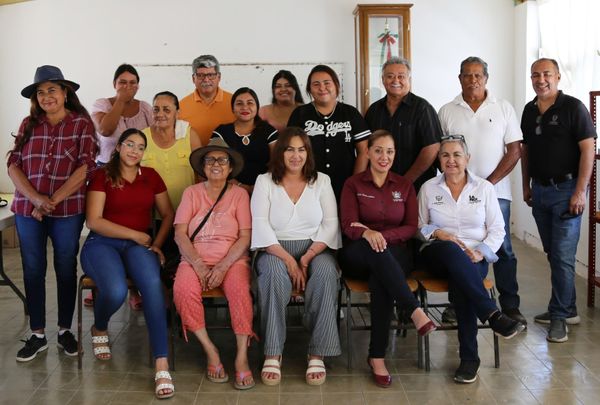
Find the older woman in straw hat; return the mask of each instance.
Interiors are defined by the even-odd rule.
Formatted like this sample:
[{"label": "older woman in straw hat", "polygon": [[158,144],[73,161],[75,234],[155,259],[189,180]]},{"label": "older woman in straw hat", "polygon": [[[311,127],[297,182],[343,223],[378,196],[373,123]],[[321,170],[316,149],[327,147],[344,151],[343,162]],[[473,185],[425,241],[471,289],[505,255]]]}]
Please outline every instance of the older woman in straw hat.
[{"label": "older woman in straw hat", "polygon": [[220,138],[215,138],[205,147],[195,150],[190,156],[190,162],[195,171],[208,180],[188,187],[184,192],[175,217],[175,240],[179,247],[182,257],[174,282],[174,301],[182,319],[184,330],[192,331],[200,342],[207,356],[207,380],[216,383],[228,382],[229,378],[221,362],[218,350],[207,334],[202,303],[202,291],[222,287],[229,304],[232,326],[237,342],[237,353],[235,361],[235,389],[251,389],[255,384],[248,364],[247,351],[249,341],[254,334],[252,328],[252,300],[250,294],[250,271],[248,253],[251,231],[251,219],[248,193],[242,188],[227,181],[240,173],[244,163],[240,153],[232,149]]}]

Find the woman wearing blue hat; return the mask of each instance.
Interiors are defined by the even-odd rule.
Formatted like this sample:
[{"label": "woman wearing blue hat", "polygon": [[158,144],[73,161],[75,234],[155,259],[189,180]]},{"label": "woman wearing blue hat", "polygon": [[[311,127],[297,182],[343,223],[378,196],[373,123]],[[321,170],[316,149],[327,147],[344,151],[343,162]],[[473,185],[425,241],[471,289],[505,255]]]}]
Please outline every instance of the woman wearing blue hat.
[{"label": "woman wearing blue hat", "polygon": [[21,95],[31,101],[30,115],[22,121],[15,139],[15,144],[8,156],[8,173],[15,186],[15,196],[11,208],[14,213],[19,238],[26,296],[32,334],[17,355],[17,361],[29,361],[48,348],[45,332],[45,277],[47,264],[46,245],[48,236],[52,242],[54,253],[53,261],[57,283],[58,313],[58,346],[66,355],[77,356],[77,343],[70,330],[76,299],[77,254],[79,249],[79,239],[84,220],[85,200],[85,184],[88,174],[95,166],[97,147],[94,125],[87,111],[81,104],[75,92],[79,88],[78,84],[65,79],[60,69],[54,66],[46,65],[37,68],[33,83],[22,90]]}]

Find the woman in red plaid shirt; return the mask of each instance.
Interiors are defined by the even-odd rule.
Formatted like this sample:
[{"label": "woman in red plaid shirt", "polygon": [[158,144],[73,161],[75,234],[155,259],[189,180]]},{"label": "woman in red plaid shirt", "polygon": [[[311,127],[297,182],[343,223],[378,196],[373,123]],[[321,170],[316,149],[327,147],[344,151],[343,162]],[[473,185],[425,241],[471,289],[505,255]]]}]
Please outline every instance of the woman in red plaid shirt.
[{"label": "woman in red plaid shirt", "polygon": [[77,343],[70,330],[76,298],[77,257],[80,233],[83,225],[85,206],[85,185],[88,174],[95,166],[94,162],[98,150],[94,126],[87,111],[81,104],[75,92],[79,88],[78,84],[64,79],[62,72],[56,66],[43,65],[36,70],[33,83],[22,90],[21,95],[31,100],[30,115],[22,121],[13,148],[8,155],[8,173],[16,188],[11,210],[15,213],[15,220],[20,244],[26,296],[32,334],[17,355],[17,361],[29,361],[48,348],[45,332],[45,301],[46,247],[48,236],[52,242],[54,253],[53,261],[57,284],[58,308],[58,346],[66,355],[77,356]]}]

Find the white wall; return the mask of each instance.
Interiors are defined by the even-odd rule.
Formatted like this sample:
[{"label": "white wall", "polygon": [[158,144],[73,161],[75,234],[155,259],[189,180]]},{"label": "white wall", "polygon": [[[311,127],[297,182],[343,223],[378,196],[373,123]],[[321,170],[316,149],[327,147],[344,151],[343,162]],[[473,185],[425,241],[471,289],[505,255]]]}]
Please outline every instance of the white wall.
[{"label": "white wall", "polygon": [[[36,67],[43,64],[54,64],[60,67],[68,78],[81,83],[79,94],[85,105],[90,106],[95,99],[112,95],[112,75],[117,65],[123,62],[135,64],[190,64],[194,57],[204,53],[213,53],[223,63],[309,63],[336,62],[343,66],[344,101],[355,104],[354,53],[354,26],[352,13],[357,0],[285,0],[223,1],[173,0],[167,1],[145,0],[36,0],[29,2],[0,7],[0,75],[2,82],[0,89],[0,154],[4,155],[13,142],[9,135],[28,112],[28,101],[20,96],[20,90],[31,82]],[[431,0],[413,0],[414,5],[411,10],[413,78],[415,92],[426,98],[437,108],[454,97],[459,91],[457,76],[460,61],[470,55],[478,55],[489,61],[491,73],[489,87],[499,96],[513,100],[513,2],[509,0],[463,0],[459,1]],[[158,89],[141,77],[140,97],[149,100]],[[168,77],[176,87],[189,83],[188,92],[193,89],[189,73],[181,73],[182,77]],[[3,168],[0,180],[0,190],[13,190]],[[385,0],[376,0],[363,3],[393,3]],[[237,82],[224,76],[224,82]]]},{"label": "white wall", "polygon": [[[514,105],[520,120],[524,105],[535,97],[529,77],[531,64],[540,57],[539,53],[540,45],[537,3],[529,1],[514,8],[515,20],[515,35],[514,52],[515,56],[514,75],[515,79],[514,86]],[[531,209],[522,200],[522,187],[520,164],[511,175],[513,190],[512,219],[512,232],[516,237],[541,250],[542,246],[537,227],[531,213]],[[589,207],[586,206],[582,221],[581,230],[576,258],[576,272],[587,279],[589,220]],[[581,99],[587,106],[589,100]]]},{"label": "white wall", "polygon": [[[514,86],[514,106],[520,121],[524,105],[535,97],[529,78],[531,63],[538,58],[539,44],[537,14],[537,6],[532,2],[525,2],[515,8],[515,33],[514,52],[515,56],[514,75],[515,79]],[[531,208],[524,203],[522,197],[522,191],[521,168],[519,163],[511,175],[512,188],[514,197],[512,207],[512,233],[528,243],[541,249],[541,242],[538,231],[531,213]]]},{"label": "white wall", "polygon": [[[332,63],[339,69],[342,77],[344,102],[355,104],[353,11],[357,0],[235,0],[211,2],[196,0],[37,0],[0,7],[0,78],[0,153],[3,157],[13,144],[10,135],[28,112],[30,102],[20,96],[20,89],[31,83],[36,67],[43,64],[58,65],[68,78],[82,84],[78,93],[85,105],[90,106],[95,98],[113,95],[112,78],[115,67],[124,61],[139,66],[142,73],[139,97],[149,101],[155,92],[169,88],[183,96],[192,90],[189,65],[198,54],[213,53],[224,66],[223,87],[231,91],[244,84],[257,89],[263,102],[269,98],[270,73],[263,74],[264,82],[248,84],[247,77],[256,80],[256,66],[267,69],[285,65],[298,72],[305,72],[315,63]],[[534,96],[528,78],[529,64],[536,58],[537,46],[535,3],[529,1],[516,7],[512,0],[412,0],[411,17],[411,41],[414,92],[428,99],[437,110],[461,91],[457,77],[460,61],[471,55],[481,56],[491,66],[488,88],[498,96],[512,102],[519,116],[525,103]],[[539,237],[529,208],[522,202],[520,172],[518,167],[511,176],[513,187],[513,231],[517,237],[539,247]],[[587,263],[587,228],[583,227],[578,259]],[[11,191],[13,187],[3,167],[0,171],[0,190]],[[365,0],[360,3],[396,3],[392,0]],[[171,65],[167,67],[149,67],[154,64]],[[249,63],[247,70],[237,64]],[[304,83],[306,78],[299,74],[299,81]]]}]

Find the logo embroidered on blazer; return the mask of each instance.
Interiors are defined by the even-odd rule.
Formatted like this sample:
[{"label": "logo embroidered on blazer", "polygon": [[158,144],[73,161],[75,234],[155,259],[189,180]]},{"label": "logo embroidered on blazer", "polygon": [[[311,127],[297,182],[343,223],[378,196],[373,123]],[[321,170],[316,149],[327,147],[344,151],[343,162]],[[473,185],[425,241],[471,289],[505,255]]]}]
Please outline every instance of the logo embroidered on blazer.
[{"label": "logo embroidered on blazer", "polygon": [[392,194],[393,202],[402,202],[403,200],[402,195],[400,191],[392,191]]},{"label": "logo embroidered on blazer", "polygon": [[436,195],[433,202],[433,205],[442,205],[444,204],[443,200],[443,196],[441,195]]},{"label": "logo embroidered on blazer", "polygon": [[477,197],[473,195],[469,195],[469,203],[472,204],[476,204],[481,202],[481,200],[477,198]]}]

